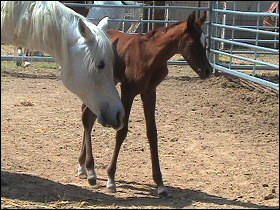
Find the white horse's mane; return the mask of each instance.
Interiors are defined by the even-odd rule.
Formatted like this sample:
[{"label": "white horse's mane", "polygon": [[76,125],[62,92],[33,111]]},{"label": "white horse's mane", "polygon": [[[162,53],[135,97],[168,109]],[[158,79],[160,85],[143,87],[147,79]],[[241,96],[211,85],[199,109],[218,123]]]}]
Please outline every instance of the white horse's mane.
[{"label": "white horse's mane", "polygon": [[[11,27],[14,27],[14,34],[9,34],[13,37],[14,45],[18,46],[17,40],[21,37],[25,35],[27,39],[24,47],[36,50],[43,50],[45,44],[51,45],[54,53],[60,53],[60,57],[64,59],[60,65],[67,65],[68,61],[68,52],[67,47],[72,44],[71,42],[77,42],[81,35],[77,35],[76,30],[80,19],[86,22],[88,22],[86,18],[57,1],[1,1],[1,31],[7,22],[12,23]],[[87,65],[93,65],[95,60],[97,61],[101,60],[108,51],[108,48],[112,50],[108,36],[100,29],[96,26],[91,28],[96,40],[92,43],[87,43],[91,45],[85,49],[86,53],[84,63]],[[60,47],[60,49],[56,48]]]}]

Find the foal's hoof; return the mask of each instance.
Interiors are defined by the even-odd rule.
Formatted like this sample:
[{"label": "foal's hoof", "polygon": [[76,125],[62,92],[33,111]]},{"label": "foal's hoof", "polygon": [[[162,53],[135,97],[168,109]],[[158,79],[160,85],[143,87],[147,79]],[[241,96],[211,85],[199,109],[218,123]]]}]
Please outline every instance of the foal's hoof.
[{"label": "foal's hoof", "polygon": [[94,179],[88,179],[89,186],[90,185],[96,185],[96,178],[92,178]]},{"label": "foal's hoof", "polygon": [[171,195],[168,191],[166,187],[163,185],[162,185],[158,187],[157,190],[157,191],[160,196],[160,197],[164,197],[168,198],[172,196]]},{"label": "foal's hoof", "polygon": [[78,175],[80,179],[86,179],[87,177],[87,175],[85,174],[80,174]]},{"label": "foal's hoof", "polygon": [[95,172],[94,169],[89,169],[88,171],[88,175],[87,180],[88,178],[88,183],[91,185],[96,185],[96,183],[97,177]]},{"label": "foal's hoof", "polygon": [[115,181],[109,180],[107,182],[107,189],[111,192],[116,192],[116,186]]},{"label": "foal's hoof", "polygon": [[78,177],[81,179],[86,179],[87,177],[87,172],[85,167],[84,166],[80,166],[78,170]]}]

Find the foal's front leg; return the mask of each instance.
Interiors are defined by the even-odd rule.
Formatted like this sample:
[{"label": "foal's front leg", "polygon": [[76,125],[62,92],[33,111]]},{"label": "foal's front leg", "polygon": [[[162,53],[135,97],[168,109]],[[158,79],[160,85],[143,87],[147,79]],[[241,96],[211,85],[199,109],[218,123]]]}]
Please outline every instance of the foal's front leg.
[{"label": "foal's front leg", "polygon": [[159,195],[168,196],[170,196],[167,189],[164,185],[163,183],[162,176],[159,163],[158,146],[157,129],[155,119],[155,114],[156,94],[156,90],[151,90],[153,91],[146,92],[141,94],[141,98],[143,103],[145,119],[146,121],[146,127],[147,137],[149,142],[151,155],[152,166],[152,170],[153,178],[157,186],[157,191]]},{"label": "foal's front leg", "polygon": [[79,159],[79,164],[80,164],[78,172],[78,176],[81,178],[87,178],[90,185],[95,185],[96,183],[96,174],[94,168],[94,159],[92,154],[91,133],[94,123],[97,117],[96,115],[92,113],[90,109],[83,104],[82,107],[82,120],[84,128],[84,132],[83,139],[82,147]]},{"label": "foal's front leg", "polygon": [[123,104],[125,111],[124,125],[122,129],[118,130],[116,134],[116,139],[115,146],[111,162],[107,170],[108,177],[107,186],[108,189],[114,192],[116,191],[115,175],[117,166],[117,161],[121,146],[127,135],[128,129],[128,125],[129,117],[133,101],[135,95],[131,95],[129,91],[130,89],[123,86],[121,86],[121,100]]}]

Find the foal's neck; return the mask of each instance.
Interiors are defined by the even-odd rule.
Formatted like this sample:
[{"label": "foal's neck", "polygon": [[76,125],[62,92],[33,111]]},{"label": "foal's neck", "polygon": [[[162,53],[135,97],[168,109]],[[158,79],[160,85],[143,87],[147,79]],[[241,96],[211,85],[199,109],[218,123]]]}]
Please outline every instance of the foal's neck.
[{"label": "foal's neck", "polygon": [[154,34],[153,41],[156,46],[156,47],[158,50],[156,54],[157,59],[159,59],[163,61],[167,61],[173,56],[178,53],[179,53],[178,48],[179,43],[182,35],[183,35],[183,30],[184,30],[181,24],[185,24],[183,23],[179,24],[181,25],[176,25],[171,27],[166,30],[168,31],[159,31]]}]

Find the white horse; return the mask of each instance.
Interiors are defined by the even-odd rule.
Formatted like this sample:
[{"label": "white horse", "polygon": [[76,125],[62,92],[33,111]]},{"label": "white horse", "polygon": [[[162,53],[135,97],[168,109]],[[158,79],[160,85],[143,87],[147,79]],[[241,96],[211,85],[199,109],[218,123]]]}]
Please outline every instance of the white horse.
[{"label": "white horse", "polygon": [[108,24],[108,19],[102,20],[97,26],[88,21],[87,19],[57,1],[1,1],[1,43],[13,44],[18,47],[20,46],[44,52],[52,56],[56,62],[61,66],[61,75],[62,81],[65,87],[80,98],[98,117],[98,122],[104,126],[120,129],[123,125],[124,110],[114,83],[113,74],[113,63],[114,59],[113,52],[110,40],[104,32],[107,28]]},{"label": "white horse", "polygon": [[[134,20],[140,20],[142,17],[142,12],[141,8],[137,8],[133,9],[134,8],[113,7],[103,7],[93,6],[92,9],[91,7],[87,16],[88,19],[95,24],[96,24],[103,18],[107,16],[111,19],[124,19],[126,15],[130,15]],[[116,6],[131,5],[139,6],[143,4],[141,4],[135,1],[94,1],[94,5],[107,5],[109,6],[116,5]],[[125,32],[130,33],[134,33],[137,29],[140,23],[134,22],[132,22],[130,28]],[[120,22],[110,22],[109,24],[109,28],[112,29],[120,29]]]}]

